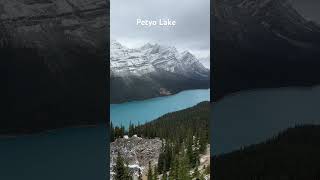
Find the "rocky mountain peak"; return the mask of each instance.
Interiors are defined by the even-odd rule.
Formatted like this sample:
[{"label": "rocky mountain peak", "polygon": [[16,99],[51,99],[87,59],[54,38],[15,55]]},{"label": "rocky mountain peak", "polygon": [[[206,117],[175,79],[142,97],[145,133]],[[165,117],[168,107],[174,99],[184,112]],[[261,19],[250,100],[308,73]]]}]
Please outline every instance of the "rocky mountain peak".
[{"label": "rocky mountain peak", "polygon": [[[116,41],[111,41],[111,56],[110,60],[111,64],[111,68],[113,75],[118,76],[138,75],[139,76],[150,73],[159,71],[166,71],[182,75],[184,75],[196,72],[200,74],[205,74],[206,69],[198,60],[194,55],[187,51],[180,53],[175,47],[148,43],[143,46],[139,48],[135,48],[131,49],[127,48]],[[186,72],[191,71],[193,72]]]},{"label": "rocky mountain peak", "polygon": [[110,46],[111,50],[122,49],[128,49],[126,47],[121,44],[117,41],[112,39],[110,42]]},{"label": "rocky mountain peak", "polygon": [[149,49],[154,47],[156,45],[152,45],[151,43],[147,43],[139,48],[142,50],[144,50]]},{"label": "rocky mountain peak", "polygon": [[181,53],[182,60],[183,59],[195,59],[196,61],[196,57],[188,51],[185,51]]}]

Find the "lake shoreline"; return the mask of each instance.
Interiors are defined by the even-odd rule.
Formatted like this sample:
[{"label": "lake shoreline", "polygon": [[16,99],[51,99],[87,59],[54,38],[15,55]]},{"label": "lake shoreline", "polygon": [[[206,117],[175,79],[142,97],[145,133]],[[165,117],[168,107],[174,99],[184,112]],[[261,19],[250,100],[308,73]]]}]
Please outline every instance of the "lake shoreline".
[{"label": "lake shoreline", "polygon": [[196,89],[189,89],[183,90],[176,92],[171,92],[171,94],[167,95],[163,95],[159,94],[159,96],[157,96],[150,98],[139,98],[127,101],[122,101],[118,103],[111,103],[110,101],[110,105],[118,105],[126,103],[131,103],[147,100],[155,99],[159,98],[163,98],[173,96],[183,92],[191,91],[196,90],[210,90],[210,88],[200,88]]},{"label": "lake shoreline", "polygon": [[185,89],[174,91],[170,91],[170,94],[166,95],[168,94],[160,94],[160,93],[154,96],[150,97],[133,98],[132,98],[128,100],[120,100],[111,102],[110,100],[110,104],[121,104],[131,102],[140,101],[156,98],[166,97],[178,94],[185,91],[199,90],[203,90],[210,89],[210,85],[209,87],[203,88],[198,88],[194,89],[190,88],[191,89]]},{"label": "lake shoreline", "polygon": [[108,123],[105,124],[101,123],[99,124],[95,124],[89,125],[91,124],[86,125],[82,125],[68,126],[55,128],[49,129],[38,130],[32,131],[25,133],[15,133],[9,134],[11,133],[5,134],[0,134],[0,141],[4,139],[10,139],[22,137],[26,136],[41,135],[46,135],[48,134],[57,132],[61,130],[68,129],[72,129],[89,128],[93,128],[98,127],[102,125],[105,125],[107,129],[108,125]]}]

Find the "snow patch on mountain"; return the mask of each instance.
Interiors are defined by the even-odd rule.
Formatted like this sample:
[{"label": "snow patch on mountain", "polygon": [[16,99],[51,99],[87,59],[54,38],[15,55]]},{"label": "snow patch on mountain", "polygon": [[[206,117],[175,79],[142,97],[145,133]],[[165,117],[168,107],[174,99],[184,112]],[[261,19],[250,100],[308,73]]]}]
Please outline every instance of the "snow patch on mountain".
[{"label": "snow patch on mountain", "polygon": [[204,66],[194,55],[187,51],[182,52],[180,53],[175,47],[148,43],[138,48],[128,48],[124,46],[115,40],[111,40],[110,62],[111,68],[111,75],[116,76],[129,76],[133,75],[140,76],[150,73],[160,71],[165,71],[182,75],[187,76],[191,73],[200,75],[201,76],[207,76],[209,69]]},{"label": "snow patch on mountain", "polygon": [[206,56],[208,57],[203,57],[199,58],[199,60],[204,66],[205,67],[208,69],[210,69],[210,56]]}]

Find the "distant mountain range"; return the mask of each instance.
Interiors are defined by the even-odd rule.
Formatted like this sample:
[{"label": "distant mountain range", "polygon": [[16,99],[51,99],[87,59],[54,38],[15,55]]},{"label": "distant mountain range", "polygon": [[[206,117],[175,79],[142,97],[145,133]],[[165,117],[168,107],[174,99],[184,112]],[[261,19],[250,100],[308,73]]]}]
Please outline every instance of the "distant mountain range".
[{"label": "distant mountain range", "polygon": [[310,86],[320,84],[320,72],[317,67],[320,67],[320,27],[313,22],[307,20],[296,11],[289,0],[217,0],[212,3],[214,11],[212,22],[214,26],[212,38],[214,50],[214,62],[215,71],[213,71],[214,82],[215,88],[214,99],[218,99],[233,92],[250,89],[267,88],[273,88],[289,86]]},{"label": "distant mountain range", "polygon": [[112,39],[110,54],[111,102],[116,103],[126,101],[155,97],[163,95],[167,95],[188,89],[209,88],[210,70],[203,65],[194,55],[187,51],[182,52],[180,53],[175,47],[165,46],[157,44],[152,44],[148,43],[141,47],[133,49],[128,48],[116,41]]}]

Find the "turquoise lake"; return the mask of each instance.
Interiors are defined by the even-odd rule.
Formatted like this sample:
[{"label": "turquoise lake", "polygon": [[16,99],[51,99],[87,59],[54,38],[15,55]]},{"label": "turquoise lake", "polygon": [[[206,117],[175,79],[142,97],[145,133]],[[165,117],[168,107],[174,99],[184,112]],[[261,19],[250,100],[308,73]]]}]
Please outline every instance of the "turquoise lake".
[{"label": "turquoise lake", "polygon": [[231,152],[239,149],[242,147],[263,142],[273,137],[291,127],[294,127],[298,125],[313,124],[320,125],[320,119],[319,121],[320,113],[319,109],[320,105],[320,86],[309,88],[299,88],[295,87],[253,90],[235,93],[224,98],[213,104],[211,114],[211,121],[210,125],[212,141],[211,143],[212,149],[211,153],[214,155]]},{"label": "turquoise lake", "polygon": [[0,179],[3,180],[87,180],[100,180],[107,179],[108,158],[107,142],[108,144],[107,136],[108,132],[105,125],[100,125],[95,127],[89,127],[69,128],[54,130],[37,134],[19,136],[10,138],[0,137]]},{"label": "turquoise lake", "polygon": [[128,127],[130,123],[134,124],[138,124],[138,123],[142,124],[149,121],[153,120],[167,113],[177,111],[191,107],[201,102],[206,101],[210,101],[210,89],[198,89],[194,90],[189,90],[183,91],[174,95],[149,99],[140,101],[135,101],[118,104],[110,104],[110,118],[114,125],[120,126],[121,125]]}]

